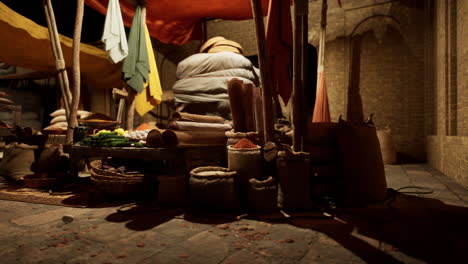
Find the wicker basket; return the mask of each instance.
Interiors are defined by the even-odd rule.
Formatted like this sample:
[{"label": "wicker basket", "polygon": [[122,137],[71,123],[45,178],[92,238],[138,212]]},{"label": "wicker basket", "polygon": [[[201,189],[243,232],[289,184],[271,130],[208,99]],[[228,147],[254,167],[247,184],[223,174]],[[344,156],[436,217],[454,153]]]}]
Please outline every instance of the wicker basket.
[{"label": "wicker basket", "polygon": [[89,163],[90,171],[95,173],[94,174],[98,177],[95,178],[100,178],[103,180],[120,180],[133,181],[131,180],[139,181],[143,181],[144,177],[144,174],[125,174],[114,172],[108,170],[102,169],[102,161],[100,160],[95,160]]},{"label": "wicker basket", "polygon": [[129,175],[113,172],[108,171],[101,168],[102,165],[101,160],[95,160],[90,163],[90,169],[91,179],[98,191],[104,194],[111,196],[115,196],[124,197],[132,195],[139,195],[143,193],[145,189],[145,185],[144,180],[145,176],[142,174]]}]

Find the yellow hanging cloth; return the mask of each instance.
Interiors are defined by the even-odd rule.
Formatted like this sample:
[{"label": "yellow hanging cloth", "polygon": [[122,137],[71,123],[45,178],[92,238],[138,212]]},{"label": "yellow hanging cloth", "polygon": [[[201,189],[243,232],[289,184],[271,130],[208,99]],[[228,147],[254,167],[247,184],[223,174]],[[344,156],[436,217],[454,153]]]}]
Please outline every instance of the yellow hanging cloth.
[{"label": "yellow hanging cloth", "polygon": [[137,94],[135,100],[135,108],[138,114],[142,116],[151,110],[161,102],[162,98],[162,90],[158,71],[154,53],[151,42],[150,36],[147,28],[145,24],[145,36],[147,48],[150,70],[148,80],[145,84],[145,88],[142,92]]}]

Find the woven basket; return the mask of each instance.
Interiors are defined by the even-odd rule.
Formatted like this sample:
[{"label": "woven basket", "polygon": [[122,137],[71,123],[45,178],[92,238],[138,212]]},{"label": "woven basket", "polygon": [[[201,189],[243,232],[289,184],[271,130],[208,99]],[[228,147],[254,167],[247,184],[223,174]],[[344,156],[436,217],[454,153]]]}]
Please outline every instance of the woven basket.
[{"label": "woven basket", "polygon": [[113,172],[108,171],[100,168],[102,165],[101,160],[95,160],[90,163],[90,168],[91,180],[95,185],[98,191],[102,192],[104,194],[112,196],[119,196],[119,197],[132,195],[136,195],[140,194],[144,191],[145,187],[144,180],[144,175],[142,174],[129,175]]},{"label": "woven basket", "polygon": [[125,196],[136,195],[141,194],[145,186],[142,182],[131,181],[117,180],[99,180],[93,177],[93,173],[90,174],[92,175],[91,179],[98,191],[104,194],[111,196],[118,196],[120,197]]},{"label": "woven basket", "polygon": [[102,161],[100,160],[95,160],[89,163],[90,171],[90,172],[94,172],[94,174],[98,177],[96,178],[100,178],[104,180],[122,180],[133,181],[131,180],[139,181],[143,181],[144,177],[144,174],[125,174],[114,172],[108,170],[102,169]]}]

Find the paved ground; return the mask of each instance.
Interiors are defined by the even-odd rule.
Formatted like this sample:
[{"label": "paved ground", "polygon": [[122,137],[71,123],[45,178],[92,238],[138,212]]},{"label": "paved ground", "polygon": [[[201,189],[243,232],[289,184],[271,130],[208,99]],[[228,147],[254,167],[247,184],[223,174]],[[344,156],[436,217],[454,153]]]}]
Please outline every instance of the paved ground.
[{"label": "paved ground", "polygon": [[[148,207],[134,208],[126,213],[117,212],[118,207],[80,209],[0,200],[0,263],[199,263],[402,263],[468,263],[468,191],[435,170],[425,165],[386,166],[386,173],[389,186],[395,189],[411,185],[430,188],[435,191],[431,194],[399,194],[385,204],[370,206],[364,209],[350,209],[337,211],[335,217],[328,218],[319,213],[314,213],[271,219],[231,219],[218,216],[190,217],[181,210],[152,210]],[[62,221],[63,215],[73,215],[75,220],[67,224]],[[422,191],[419,189],[405,189],[401,191]]]}]

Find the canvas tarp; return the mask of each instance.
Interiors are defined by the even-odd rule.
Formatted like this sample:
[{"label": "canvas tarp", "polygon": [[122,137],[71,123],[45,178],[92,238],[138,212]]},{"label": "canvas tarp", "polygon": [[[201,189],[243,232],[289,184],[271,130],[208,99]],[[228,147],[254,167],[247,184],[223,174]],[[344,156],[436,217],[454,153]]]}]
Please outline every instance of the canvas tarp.
[{"label": "canvas tarp", "polygon": [[[196,26],[198,25],[202,18],[216,18],[230,20],[240,20],[252,18],[251,0],[231,0],[227,1],[217,0],[153,0],[148,2],[146,22],[151,36],[156,38],[162,42],[182,45],[189,41],[196,30]],[[125,26],[130,27],[135,8],[134,1],[125,0],[127,1],[120,1]],[[102,14],[106,14],[108,3],[109,0],[85,0],[85,3]],[[268,0],[261,0],[263,9],[265,16],[268,9]]]},{"label": "canvas tarp", "polygon": [[[4,4],[0,2],[0,30],[2,38],[0,42],[0,61],[9,64],[40,71],[55,71],[55,64],[49,37],[48,29],[39,25],[25,17],[15,12]],[[108,59],[108,55],[106,51],[97,48],[86,44],[81,44],[80,62],[82,75],[82,82],[85,84],[95,88],[112,88],[121,86],[121,64],[111,64]],[[72,39],[60,35],[61,45],[67,68],[72,68]]]}]

